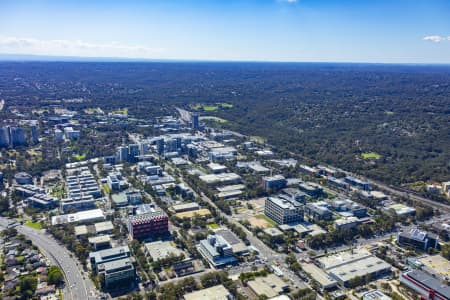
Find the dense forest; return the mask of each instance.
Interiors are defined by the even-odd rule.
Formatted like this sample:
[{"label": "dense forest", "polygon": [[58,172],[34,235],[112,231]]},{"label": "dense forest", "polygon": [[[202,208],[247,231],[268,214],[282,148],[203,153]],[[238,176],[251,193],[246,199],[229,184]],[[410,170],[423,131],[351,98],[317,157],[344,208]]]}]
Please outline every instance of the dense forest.
[{"label": "dense forest", "polygon": [[[149,119],[162,113],[174,113],[174,106],[183,106],[187,108],[194,103],[213,103],[225,101],[234,105],[226,109],[209,112],[227,120],[222,126],[248,134],[265,137],[269,143],[283,150],[290,150],[315,160],[328,163],[390,183],[408,183],[420,180],[429,181],[450,180],[450,66],[381,65],[371,64],[230,63],[158,62],[148,63],[4,62],[0,64],[0,100],[5,100],[5,111],[9,109],[25,110],[58,100],[80,98],[84,101],[66,101],[64,106],[74,110],[96,107],[110,110],[128,107],[130,116]],[[376,153],[376,157],[364,157],[364,153]]]}]

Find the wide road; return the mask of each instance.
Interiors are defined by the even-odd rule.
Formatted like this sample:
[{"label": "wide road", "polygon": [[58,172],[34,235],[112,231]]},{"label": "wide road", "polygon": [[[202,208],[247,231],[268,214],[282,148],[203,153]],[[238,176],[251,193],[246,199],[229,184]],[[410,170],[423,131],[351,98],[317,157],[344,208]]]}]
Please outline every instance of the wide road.
[{"label": "wide road", "polygon": [[[78,300],[79,299],[97,299],[94,295],[95,291],[95,287],[87,273],[83,275],[82,267],[67,249],[59,244],[43,230],[38,230],[25,226],[20,225],[15,227],[14,227],[18,232],[28,237],[52,263],[60,267],[64,274],[65,278],[64,299]],[[7,218],[0,217],[0,227],[6,227],[11,222]]]}]

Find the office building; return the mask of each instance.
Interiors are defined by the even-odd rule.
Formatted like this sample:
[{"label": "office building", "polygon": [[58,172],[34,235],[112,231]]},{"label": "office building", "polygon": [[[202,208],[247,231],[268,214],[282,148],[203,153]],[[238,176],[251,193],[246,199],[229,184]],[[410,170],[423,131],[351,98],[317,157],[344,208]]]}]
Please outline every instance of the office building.
[{"label": "office building", "polygon": [[45,194],[41,194],[37,193],[26,199],[26,202],[29,207],[31,207],[44,210],[53,208],[57,207],[59,201],[58,199],[51,196]]},{"label": "office building", "polygon": [[196,130],[199,129],[199,115],[197,114],[193,114],[192,117],[192,128]]},{"label": "office building", "polygon": [[305,203],[307,199],[307,194],[303,192],[298,189],[294,188],[284,188],[281,192],[281,197],[285,199],[289,199],[294,200],[301,203]]},{"label": "office building", "polygon": [[363,181],[357,178],[350,176],[346,176],[344,179],[344,181],[350,185],[362,190],[366,191],[370,191],[371,189],[371,187],[369,183],[365,181]]},{"label": "office building", "polygon": [[400,282],[405,285],[412,289],[421,295],[422,299],[433,300],[446,300],[450,299],[450,287],[439,280],[419,270],[413,270],[401,274],[400,278]]},{"label": "office building", "polygon": [[4,127],[0,127],[0,147],[8,147],[10,144],[10,138],[9,131],[9,127],[5,126]]},{"label": "office building", "polygon": [[176,213],[179,213],[189,211],[195,211],[200,209],[199,203],[191,202],[189,203],[185,203],[172,206],[172,210]]},{"label": "office building", "polygon": [[122,146],[117,148],[117,154],[116,154],[118,162],[128,161],[128,147],[124,147]]},{"label": "office building", "polygon": [[325,220],[331,220],[333,216],[332,212],[330,211],[324,203],[320,202],[315,202],[313,203],[307,203],[305,206],[305,214],[311,219],[316,221]]},{"label": "office building", "polygon": [[69,223],[86,223],[105,220],[105,216],[102,210],[100,209],[95,209],[93,210],[81,211],[76,213],[68,214],[63,215],[53,216],[51,220],[52,225],[57,225]]},{"label": "office building", "polygon": [[112,191],[120,191],[129,187],[127,186],[129,185],[127,181],[122,175],[120,172],[112,172],[107,176],[106,180],[109,187]]},{"label": "office building", "polygon": [[36,125],[32,125],[31,128],[31,139],[33,144],[37,144],[39,143],[39,139],[38,130]]},{"label": "office building", "polygon": [[353,216],[360,218],[365,217],[367,214],[367,208],[349,199],[341,200],[343,199],[336,199],[338,200],[334,200],[330,201],[330,206],[331,204],[332,208],[339,212],[347,212],[353,214]]},{"label": "office building", "polygon": [[15,194],[23,198],[27,198],[32,196],[36,194],[45,194],[46,192],[44,188],[41,188],[34,185],[28,184],[24,184],[26,185],[14,186],[14,190]]},{"label": "office building", "polygon": [[348,189],[349,185],[350,184],[346,183],[343,179],[332,177],[334,176],[328,176],[327,179],[329,184],[335,187],[343,189]]},{"label": "office building", "polygon": [[129,151],[129,155],[128,157],[130,162],[136,162],[140,154],[139,151],[139,145],[137,144],[130,144],[128,147]]},{"label": "office building", "polygon": [[150,148],[150,144],[145,142],[141,142],[140,144],[139,142],[139,155],[142,156],[149,154]]},{"label": "office building", "polygon": [[431,247],[437,250],[439,238],[435,235],[424,231],[419,230],[418,228],[414,228],[407,232],[399,232],[397,240],[400,245],[406,246],[410,246],[420,250],[427,251]]},{"label": "office building", "polygon": [[281,189],[285,187],[287,183],[287,181],[284,176],[280,175],[274,175],[276,176],[271,176],[263,177],[262,180],[262,185],[264,189],[269,190],[276,190]]},{"label": "office building", "polygon": [[362,222],[356,217],[352,217],[345,217],[334,221],[334,228],[338,230],[348,230],[357,227]]},{"label": "office building", "polygon": [[299,189],[304,192],[310,197],[312,198],[316,198],[320,197],[324,194],[322,186],[321,186],[318,184],[311,182],[304,182],[299,185]]},{"label": "office building", "polygon": [[161,138],[156,141],[157,151],[158,155],[163,155],[164,153],[164,140],[165,139]]},{"label": "office building", "polygon": [[104,222],[99,222],[94,224],[94,230],[96,234],[111,234],[113,230],[114,227],[111,221],[102,221]]},{"label": "office building", "polygon": [[128,246],[121,246],[113,248],[107,249],[106,249],[89,253],[89,257],[93,273],[97,273],[98,271],[98,265],[102,264],[106,262],[117,260],[125,258],[130,257],[130,250]]},{"label": "office building", "polygon": [[32,176],[27,173],[23,172],[20,172],[15,174],[14,178],[17,184],[22,185],[29,185],[33,184],[33,180]]},{"label": "office building", "polygon": [[72,127],[66,127],[65,129],[64,127],[64,132],[67,139],[74,140],[78,139],[80,136],[80,130],[76,130]]},{"label": "office building", "polygon": [[279,225],[300,222],[304,220],[304,214],[303,207],[301,203],[294,200],[281,199],[277,197],[268,197],[265,201],[265,208],[264,212],[266,216],[267,216],[273,220]]},{"label": "office building", "polygon": [[236,258],[233,256],[233,252],[232,247],[222,236],[216,235],[208,235],[207,239],[201,240],[197,246],[197,248],[201,255],[214,267],[220,267],[228,264],[232,264],[237,262]]},{"label": "office building", "polygon": [[95,198],[101,197],[102,194],[96,181],[94,177],[89,170],[83,170],[79,169],[80,173],[77,175],[69,175],[66,179],[66,183],[68,198],[77,199],[82,199],[90,195]]},{"label": "office building", "polygon": [[54,132],[54,136],[56,141],[60,142],[63,141],[63,131],[59,129],[55,129]]},{"label": "office building", "polygon": [[215,163],[211,163],[207,165],[208,168],[212,173],[217,174],[225,172],[227,169],[227,167],[223,165]]},{"label": "office building", "polygon": [[90,210],[95,208],[96,207],[95,202],[95,200],[92,195],[82,195],[75,198],[66,198],[61,200],[60,203],[60,208],[61,212],[65,213],[71,211],[77,211]]},{"label": "office building", "polygon": [[132,284],[135,279],[136,274],[134,266],[130,258],[129,257],[121,259],[105,262],[98,265],[97,269],[99,274],[103,274],[104,284],[105,289],[110,290],[115,289],[119,289]]},{"label": "office building", "polygon": [[125,194],[129,205],[138,205],[142,204],[143,198],[141,192],[136,190],[132,190],[130,191],[126,191]]},{"label": "office building", "polygon": [[149,205],[140,205],[136,210],[136,215],[129,217],[128,224],[128,229],[130,234],[132,238],[140,240],[150,238],[155,236],[167,234],[168,232],[168,217],[161,209],[148,206]]},{"label": "office building", "polygon": [[110,248],[111,246],[111,239],[110,235],[98,235],[100,236],[89,237],[88,239],[88,243],[93,247],[95,251],[97,251]]},{"label": "office building", "polygon": [[237,154],[237,150],[235,148],[231,147],[221,147],[217,148],[213,148],[208,154],[209,158],[212,162],[222,162],[228,160],[234,159]]},{"label": "office building", "polygon": [[233,253],[235,256],[248,254],[249,250],[248,246],[241,240],[230,230],[226,228],[219,228],[213,231],[216,236],[221,236],[232,248]]},{"label": "office building", "polygon": [[210,174],[199,176],[199,179],[204,182],[211,185],[216,184],[231,184],[238,183],[241,181],[241,177],[237,174],[233,173],[222,173],[220,174]]},{"label": "office building", "polygon": [[20,127],[11,127],[9,128],[10,136],[10,143],[13,147],[25,145],[26,143],[25,134],[24,130]]},{"label": "office building", "polygon": [[416,213],[416,209],[412,207],[407,206],[401,203],[398,203],[390,205],[384,208],[389,213],[393,213],[399,216],[414,216]]},{"label": "office building", "polygon": [[191,188],[185,184],[184,183],[180,183],[175,186],[175,192],[180,195],[181,195],[182,198],[192,199],[194,198],[194,194]]}]

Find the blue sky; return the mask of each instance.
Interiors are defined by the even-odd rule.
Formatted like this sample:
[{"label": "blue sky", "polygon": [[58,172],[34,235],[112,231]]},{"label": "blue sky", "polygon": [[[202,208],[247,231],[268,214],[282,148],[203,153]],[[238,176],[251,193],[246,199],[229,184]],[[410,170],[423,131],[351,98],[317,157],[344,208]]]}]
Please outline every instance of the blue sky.
[{"label": "blue sky", "polygon": [[0,53],[23,54],[171,59],[286,61],[426,63],[450,63],[450,1],[446,0],[296,0],[164,0],[128,1],[103,0],[89,1],[1,0],[0,5]]}]

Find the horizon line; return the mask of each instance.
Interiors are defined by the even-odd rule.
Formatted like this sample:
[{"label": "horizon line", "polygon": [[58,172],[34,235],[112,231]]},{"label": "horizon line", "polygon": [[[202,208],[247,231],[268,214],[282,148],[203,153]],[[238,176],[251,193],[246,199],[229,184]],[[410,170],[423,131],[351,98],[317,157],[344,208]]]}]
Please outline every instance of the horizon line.
[{"label": "horizon line", "polygon": [[150,63],[154,62],[169,63],[257,63],[298,64],[359,64],[382,65],[400,65],[445,66],[450,66],[450,62],[390,62],[356,61],[312,61],[278,60],[263,60],[229,59],[188,59],[166,58],[143,58],[121,57],[116,57],[112,56],[108,57],[82,56],[51,55],[37,54],[22,54],[0,53],[0,62],[99,62],[124,63],[131,62]]}]

